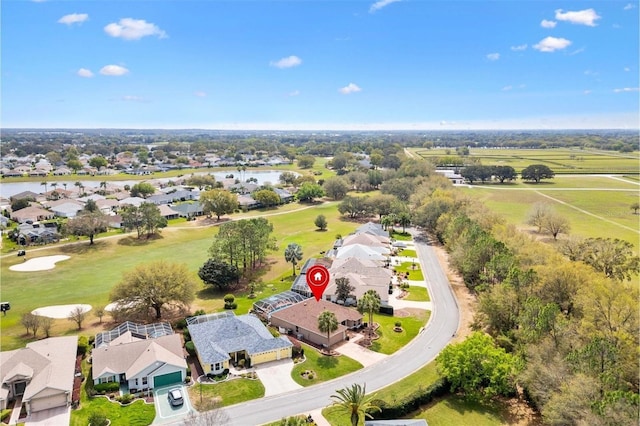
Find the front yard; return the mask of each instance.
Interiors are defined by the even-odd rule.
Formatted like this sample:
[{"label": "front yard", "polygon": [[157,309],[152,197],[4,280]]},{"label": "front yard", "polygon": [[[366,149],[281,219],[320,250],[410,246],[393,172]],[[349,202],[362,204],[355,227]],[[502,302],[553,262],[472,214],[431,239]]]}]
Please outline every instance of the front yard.
[{"label": "front yard", "polygon": [[265,389],[261,381],[257,379],[238,378],[221,382],[214,384],[202,384],[198,383],[188,388],[189,398],[193,406],[198,410],[207,410],[213,407],[223,407],[263,397],[265,393]]},{"label": "front yard", "polygon": [[[374,320],[379,326],[376,332],[379,336],[379,339],[373,341],[369,349],[381,353],[389,355],[392,354],[407,344],[417,335],[419,331],[427,322],[432,312],[419,309],[406,309],[397,312],[405,311],[411,315],[405,317],[374,314]],[[403,330],[399,332],[394,331],[395,321],[400,321]]]},{"label": "front yard", "polygon": [[[309,386],[333,379],[354,372],[364,367],[361,363],[353,359],[343,355],[337,356],[326,356],[321,354],[314,348],[302,343],[306,360],[295,365],[291,373],[294,381],[302,386]],[[307,374],[303,377],[303,372],[311,372],[311,375]]]},{"label": "front yard", "polygon": [[124,406],[117,402],[112,402],[107,398],[102,396],[98,397],[89,397],[86,390],[87,385],[91,386],[92,377],[90,373],[90,365],[85,359],[82,363],[82,368],[85,379],[81,387],[80,402],[80,408],[71,411],[71,419],[70,426],[85,426],[89,424],[89,419],[92,414],[98,412],[104,414],[106,418],[110,420],[112,426],[123,425],[147,426],[152,423],[156,415],[155,408],[153,403],[147,403],[142,400],[137,400],[130,404]]}]

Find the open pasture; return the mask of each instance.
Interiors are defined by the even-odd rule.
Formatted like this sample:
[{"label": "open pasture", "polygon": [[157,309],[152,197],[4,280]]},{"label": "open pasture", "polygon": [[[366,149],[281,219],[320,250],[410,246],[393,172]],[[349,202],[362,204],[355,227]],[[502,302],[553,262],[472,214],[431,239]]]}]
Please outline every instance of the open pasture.
[{"label": "open pasture", "polygon": [[[611,151],[596,151],[564,148],[542,149],[506,149],[470,148],[469,157],[477,160],[483,165],[507,165],[513,167],[519,174],[523,168],[533,164],[542,164],[546,165],[557,174],[608,174],[612,173],[621,174],[639,174],[640,152],[622,153]],[[427,159],[438,157],[456,156],[455,149],[440,149],[412,149],[411,151],[422,158]]]},{"label": "open pasture", "polygon": [[570,234],[585,237],[619,238],[630,242],[636,246],[636,251],[640,246],[640,228],[638,224],[638,216],[634,214],[631,205],[639,200],[640,186],[630,180],[604,176],[591,176],[583,178],[578,176],[560,176],[537,185],[519,182],[507,185],[484,185],[460,187],[469,196],[482,200],[487,207],[504,217],[510,223],[522,228],[528,228],[526,221],[533,205],[538,202],[548,203],[554,210],[568,219],[571,226]]}]

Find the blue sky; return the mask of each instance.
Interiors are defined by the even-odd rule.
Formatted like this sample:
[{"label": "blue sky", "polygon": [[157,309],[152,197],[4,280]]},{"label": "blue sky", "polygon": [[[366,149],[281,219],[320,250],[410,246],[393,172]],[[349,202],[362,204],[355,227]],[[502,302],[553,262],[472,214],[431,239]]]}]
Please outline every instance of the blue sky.
[{"label": "blue sky", "polygon": [[639,128],[639,1],[441,1],[419,0],[346,1],[282,0],[227,1],[171,0],[143,1],[29,1],[8,0],[2,1],[1,127],[269,129],[332,130]]}]

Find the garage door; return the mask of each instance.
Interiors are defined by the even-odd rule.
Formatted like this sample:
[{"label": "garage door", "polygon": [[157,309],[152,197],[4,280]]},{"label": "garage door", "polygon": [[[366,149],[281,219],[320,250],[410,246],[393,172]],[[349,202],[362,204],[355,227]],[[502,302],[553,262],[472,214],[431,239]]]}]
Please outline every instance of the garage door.
[{"label": "garage door", "polygon": [[154,378],[154,388],[155,388],[171,384],[180,383],[182,379],[181,371],[170,373],[162,375],[156,376]]},{"label": "garage door", "polygon": [[59,394],[51,396],[47,397],[32,399],[30,405],[32,412],[44,410],[61,406],[67,406],[67,399],[65,394]]}]

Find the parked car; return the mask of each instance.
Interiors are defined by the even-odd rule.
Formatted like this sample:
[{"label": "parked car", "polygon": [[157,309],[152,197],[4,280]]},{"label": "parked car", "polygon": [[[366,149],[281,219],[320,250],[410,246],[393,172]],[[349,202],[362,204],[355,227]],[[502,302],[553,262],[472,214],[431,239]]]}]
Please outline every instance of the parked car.
[{"label": "parked car", "polygon": [[168,392],[168,398],[170,405],[175,406],[179,406],[183,404],[184,402],[181,390],[176,388],[177,389],[173,389]]}]

